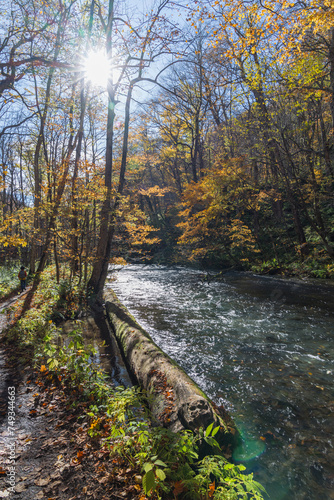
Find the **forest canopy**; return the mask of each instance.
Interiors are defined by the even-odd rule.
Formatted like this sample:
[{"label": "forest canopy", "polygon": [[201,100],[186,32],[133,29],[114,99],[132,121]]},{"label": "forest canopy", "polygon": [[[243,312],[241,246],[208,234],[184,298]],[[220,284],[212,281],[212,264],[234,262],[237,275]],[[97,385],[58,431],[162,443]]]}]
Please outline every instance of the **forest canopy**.
[{"label": "forest canopy", "polygon": [[[65,0],[2,0],[0,8],[0,194],[0,248],[2,264],[20,260],[38,275],[51,260],[60,268],[63,262],[70,263],[73,273],[88,281],[91,290],[98,294],[102,288],[111,259],[164,263],[193,263],[198,265],[333,278],[334,274],[334,134],[334,6],[332,1],[241,0],[181,2],[161,0],[147,4],[133,1]],[[106,83],[97,77],[103,66]]]}]

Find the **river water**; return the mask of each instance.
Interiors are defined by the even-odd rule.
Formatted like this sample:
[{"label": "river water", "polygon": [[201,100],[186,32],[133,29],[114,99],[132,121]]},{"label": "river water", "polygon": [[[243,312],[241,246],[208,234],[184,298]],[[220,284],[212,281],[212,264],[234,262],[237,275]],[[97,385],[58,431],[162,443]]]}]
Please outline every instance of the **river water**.
[{"label": "river water", "polygon": [[233,273],[225,275],[223,280],[207,280],[202,271],[179,267],[173,268],[160,266],[128,265],[111,273],[117,279],[109,284],[142,326],[148,331],[155,343],[174,359],[217,404],[223,404],[233,417],[242,435],[243,445],[233,453],[234,460],[243,463],[265,487],[271,500],[323,500],[334,499],[334,392],[333,385],[334,363],[334,314],[333,287],[318,287],[313,284]]}]

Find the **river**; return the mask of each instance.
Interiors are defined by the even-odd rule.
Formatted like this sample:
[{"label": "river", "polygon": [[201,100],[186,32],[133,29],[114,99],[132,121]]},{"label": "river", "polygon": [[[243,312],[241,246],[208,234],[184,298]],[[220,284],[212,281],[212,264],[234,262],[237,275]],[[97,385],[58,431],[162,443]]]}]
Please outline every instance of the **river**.
[{"label": "river", "polygon": [[148,331],[155,343],[176,361],[208,395],[215,403],[224,405],[234,419],[242,435],[243,445],[234,451],[233,460],[243,463],[265,487],[271,500],[334,500],[334,394],[333,385],[334,363],[334,317],[333,286],[321,287],[309,283],[235,273],[226,274],[222,280],[208,279],[202,271],[180,267],[174,268],[161,266],[129,265],[118,269],[111,274],[116,280],[108,283],[142,326]]}]

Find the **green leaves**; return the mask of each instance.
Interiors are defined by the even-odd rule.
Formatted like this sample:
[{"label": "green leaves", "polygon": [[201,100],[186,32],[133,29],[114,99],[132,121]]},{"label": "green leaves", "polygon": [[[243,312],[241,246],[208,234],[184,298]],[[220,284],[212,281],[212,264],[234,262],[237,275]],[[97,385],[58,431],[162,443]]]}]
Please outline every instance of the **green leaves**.
[{"label": "green leaves", "polygon": [[166,475],[162,469],[157,469],[156,472],[157,477],[162,481],[164,481],[166,479]]},{"label": "green leaves", "polygon": [[[265,493],[265,489],[253,479],[253,474],[246,475],[242,473],[246,469],[245,466],[228,463],[224,457],[217,455],[205,457],[199,464],[198,473],[195,478],[199,486],[199,492],[203,494],[209,490],[212,492],[212,498],[216,500],[223,500],[227,499],[234,500],[263,500],[262,492]],[[212,483],[212,477],[216,479]],[[215,488],[213,493],[212,491],[213,487]],[[200,496],[196,498],[202,498]]]},{"label": "green leaves", "polygon": [[149,495],[151,492],[155,487],[156,486],[155,477],[153,470],[149,470],[143,477],[143,488],[146,495]]},{"label": "green leaves", "polygon": [[150,495],[150,494],[158,485],[159,481],[163,482],[166,478],[166,473],[159,467],[163,467],[167,468],[167,464],[162,461],[155,456],[152,457],[152,462],[148,462],[143,465],[143,469],[145,473],[143,477],[143,488],[146,495]]},{"label": "green leaves", "polygon": [[205,431],[201,428],[199,429],[198,434],[197,440],[200,441],[205,441],[210,447],[219,449],[220,451],[220,446],[218,442],[214,439],[214,436],[218,433],[220,429],[219,425],[214,428],[213,429],[214,423],[212,422],[207,428]]}]

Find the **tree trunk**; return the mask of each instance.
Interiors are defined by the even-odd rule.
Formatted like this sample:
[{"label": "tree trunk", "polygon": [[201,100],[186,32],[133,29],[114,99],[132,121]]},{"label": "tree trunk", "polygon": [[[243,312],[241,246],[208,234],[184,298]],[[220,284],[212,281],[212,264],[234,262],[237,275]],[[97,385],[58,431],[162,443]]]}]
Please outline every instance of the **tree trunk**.
[{"label": "tree trunk", "polygon": [[78,272],[79,267],[78,244],[78,237],[77,233],[78,227],[78,209],[76,195],[76,187],[77,180],[82,147],[82,143],[84,130],[84,120],[86,109],[87,97],[84,93],[84,81],[82,76],[80,82],[81,86],[80,93],[80,121],[76,151],[72,181],[72,229],[73,233],[72,240],[72,269],[74,274]]},{"label": "tree trunk", "polygon": [[[51,88],[55,67],[51,66],[49,70],[45,94],[45,101],[42,114],[39,108],[40,120],[40,127],[34,154],[34,161],[33,165],[34,173],[34,230],[35,236],[32,240],[32,245],[30,259],[30,273],[34,274],[37,255],[38,254],[36,240],[40,231],[40,217],[41,185],[40,156],[42,145],[45,144],[44,137],[44,130],[50,102]],[[53,57],[55,62],[57,59],[60,51],[61,43],[60,45],[62,30],[62,23],[63,19],[61,15],[56,36],[55,51]],[[36,100],[38,104],[38,94],[36,78],[34,73]]]},{"label": "tree trunk", "polygon": [[[107,196],[103,205],[101,212],[101,224],[95,263],[94,264],[92,274],[88,284],[88,289],[95,299],[101,298],[106,278],[107,278],[112,242],[115,230],[116,218],[116,214],[119,203],[119,195],[122,194],[124,186],[128,147],[128,141],[130,117],[130,106],[133,87],[133,83],[129,85],[125,109],[125,121],[123,139],[122,158],[120,172],[119,183],[116,197],[113,204],[112,199],[111,189],[108,188]],[[112,154],[112,141],[109,145]],[[110,118],[114,121],[114,114]],[[114,130],[111,127],[110,133]],[[106,177],[106,182],[110,180]],[[112,161],[112,156],[109,160]]]},{"label": "tree trunk", "polygon": [[112,326],[129,368],[131,375],[135,377],[142,388],[149,393],[148,401],[151,409],[153,421],[175,432],[187,429],[197,432],[200,427],[206,428],[212,423],[216,425],[221,425],[223,430],[216,436],[222,446],[226,447],[234,443],[238,437],[237,429],[225,410],[220,411],[180,367],[155,345],[149,336],[131,316],[111,290],[105,295],[107,316]]},{"label": "tree trunk", "polygon": [[329,151],[330,155],[331,171],[332,173],[334,169],[334,29],[333,26],[330,30],[330,42],[328,58],[329,58],[330,74],[330,79],[331,97],[330,104],[332,120],[332,131]]}]

